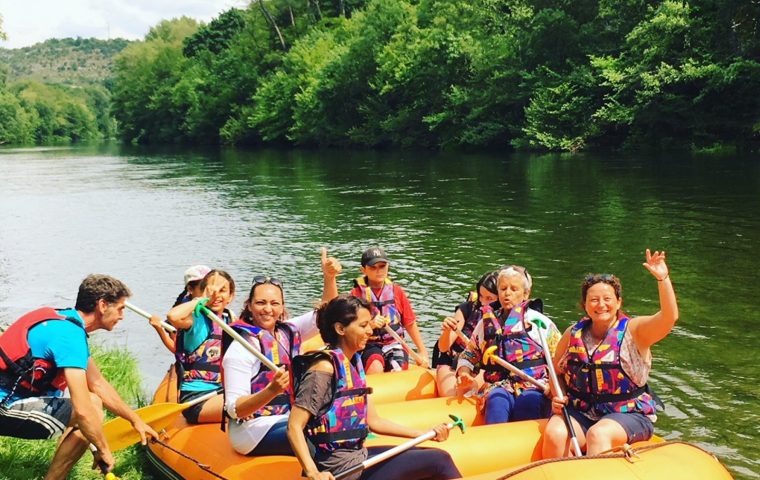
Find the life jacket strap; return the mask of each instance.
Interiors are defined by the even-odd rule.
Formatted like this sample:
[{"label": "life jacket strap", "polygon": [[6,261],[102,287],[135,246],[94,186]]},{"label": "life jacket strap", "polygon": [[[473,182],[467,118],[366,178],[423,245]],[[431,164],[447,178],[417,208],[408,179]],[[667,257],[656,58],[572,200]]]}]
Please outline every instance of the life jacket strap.
[{"label": "life jacket strap", "polygon": [[320,444],[343,441],[350,440],[356,440],[360,443],[364,441],[369,433],[368,428],[365,426],[361,428],[354,429],[331,433],[327,432],[312,434],[314,435],[309,435],[309,439],[316,444]]},{"label": "life jacket strap", "polygon": [[587,403],[591,404],[608,403],[632,399],[641,395],[649,390],[646,385],[645,386],[637,388],[628,393],[610,394],[591,394],[578,391],[569,387],[568,390],[572,395]]}]

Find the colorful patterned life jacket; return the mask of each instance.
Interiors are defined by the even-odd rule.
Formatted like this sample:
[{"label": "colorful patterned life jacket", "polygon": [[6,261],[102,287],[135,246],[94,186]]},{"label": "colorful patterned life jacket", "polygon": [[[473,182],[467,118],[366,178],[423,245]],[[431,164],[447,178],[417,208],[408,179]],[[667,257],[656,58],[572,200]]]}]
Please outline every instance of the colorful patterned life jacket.
[{"label": "colorful patterned life jacket", "polygon": [[366,386],[365,374],[359,352],[350,361],[340,349],[320,351],[320,355],[329,354],[334,367],[334,390],[331,402],[307,423],[305,432],[308,439],[319,449],[332,452],[338,449],[358,449],[363,446],[363,442],[369,432],[367,425],[367,396],[372,390]]},{"label": "colorful patterned life jacket", "polygon": [[[246,339],[257,338],[262,352],[266,357],[278,366],[285,366],[290,371],[291,359],[300,354],[301,337],[300,333],[295,326],[287,322],[277,322],[275,326],[276,332],[279,332],[279,341],[268,331],[259,327],[243,322],[237,322],[230,325]],[[288,389],[275,397],[269,403],[253,413],[253,417],[285,414],[291,409],[292,384]],[[260,370],[251,380],[251,393],[256,393],[267,387],[274,376],[274,372],[265,366],[260,364]],[[225,349],[231,338],[224,334]]]},{"label": "colorful patterned life jacket", "polygon": [[[366,299],[371,305],[371,314],[373,318],[377,315],[381,315],[387,319],[387,323],[397,334],[403,338],[404,331],[401,317],[395,304],[393,284],[391,278],[386,278],[382,289],[379,296],[376,296],[372,289],[367,283],[366,277],[362,276],[355,279],[355,286],[361,290],[360,298]],[[387,345],[397,341],[382,328],[373,330],[373,335],[370,337],[369,342]]]},{"label": "colorful patterned life jacket", "polygon": [[[182,372],[182,381],[200,380],[210,383],[221,383],[220,373],[221,369],[222,343],[223,331],[219,325],[204,316],[205,320],[211,329],[207,338],[192,352],[186,352],[184,348],[184,332],[179,332],[177,339],[176,357],[181,366]],[[226,308],[221,318],[228,324],[232,321],[232,314]]]},{"label": "colorful patterned life jacket", "polygon": [[[543,380],[547,379],[546,360],[541,345],[530,337],[526,328],[525,315],[528,309],[528,300],[511,309],[502,326],[489,305],[483,308],[484,335],[484,343],[481,347],[481,352],[496,344],[496,355],[497,355],[536,379]],[[485,381],[493,383],[509,379],[518,394],[527,389],[537,389],[537,387],[518,377],[497,364],[490,364],[483,367]]]},{"label": "colorful patterned life jacket", "polygon": [[591,320],[585,317],[572,327],[567,352],[567,370],[565,375],[568,397],[574,407],[582,412],[593,409],[600,414],[638,412],[648,415],[655,414],[655,402],[646,385],[639,387],[622,368],[620,360],[621,347],[629,321],[628,317],[621,317],[609,329],[604,339],[589,356],[582,337],[584,329],[591,326]]},{"label": "colorful patterned life jacket", "polygon": [[[461,305],[459,309],[464,316],[465,322],[461,330],[466,337],[470,338],[475,328],[483,317],[483,307],[478,300],[478,294],[474,291],[470,291],[466,302]],[[466,346],[462,339],[457,336],[456,340],[451,346],[451,350],[454,354],[458,354],[464,350]]]},{"label": "colorful patterned life jacket", "polygon": [[13,395],[21,397],[38,396],[54,390],[64,391],[67,385],[64,377],[63,370],[59,371],[53,361],[40,358],[33,358],[27,337],[31,328],[45,321],[70,321],[80,328],[84,329],[83,325],[75,319],[60,315],[57,310],[49,307],[43,307],[26,314],[10,326],[0,337],[0,386],[10,391],[9,398]]}]

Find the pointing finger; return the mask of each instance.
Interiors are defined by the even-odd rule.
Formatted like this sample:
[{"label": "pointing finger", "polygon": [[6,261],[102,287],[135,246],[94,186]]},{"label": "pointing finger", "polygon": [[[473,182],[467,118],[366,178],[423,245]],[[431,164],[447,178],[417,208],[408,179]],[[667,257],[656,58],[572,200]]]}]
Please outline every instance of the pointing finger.
[{"label": "pointing finger", "polygon": [[321,260],[323,264],[327,262],[327,251],[326,247],[321,247]]}]

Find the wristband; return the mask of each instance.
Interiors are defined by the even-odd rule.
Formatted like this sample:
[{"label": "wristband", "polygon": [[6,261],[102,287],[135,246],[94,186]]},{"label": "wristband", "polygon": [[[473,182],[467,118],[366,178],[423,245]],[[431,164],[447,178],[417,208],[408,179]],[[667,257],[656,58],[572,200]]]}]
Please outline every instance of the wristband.
[{"label": "wristband", "polygon": [[661,279],[657,279],[658,282],[661,282],[669,278],[669,274],[670,273],[666,274],[666,276]]},{"label": "wristband", "polygon": [[202,309],[205,308],[206,304],[207,303],[209,299],[205,297],[201,298],[199,298],[197,303],[194,309],[194,313],[198,314],[202,314]]}]

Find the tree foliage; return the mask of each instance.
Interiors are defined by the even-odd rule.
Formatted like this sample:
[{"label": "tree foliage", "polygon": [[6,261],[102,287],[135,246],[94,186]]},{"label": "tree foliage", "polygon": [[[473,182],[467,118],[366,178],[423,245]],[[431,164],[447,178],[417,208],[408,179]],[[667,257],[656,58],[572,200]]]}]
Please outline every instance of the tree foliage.
[{"label": "tree foliage", "polygon": [[203,27],[183,19],[160,23],[140,43],[127,47],[116,62],[114,109],[124,139],[135,142],[246,143],[282,143],[307,145],[507,148],[573,151],[590,148],[708,148],[720,143],[756,149],[760,134],[760,46],[760,3],[747,0],[432,0],[307,1],[271,0],[251,2],[247,10],[230,10]]}]

